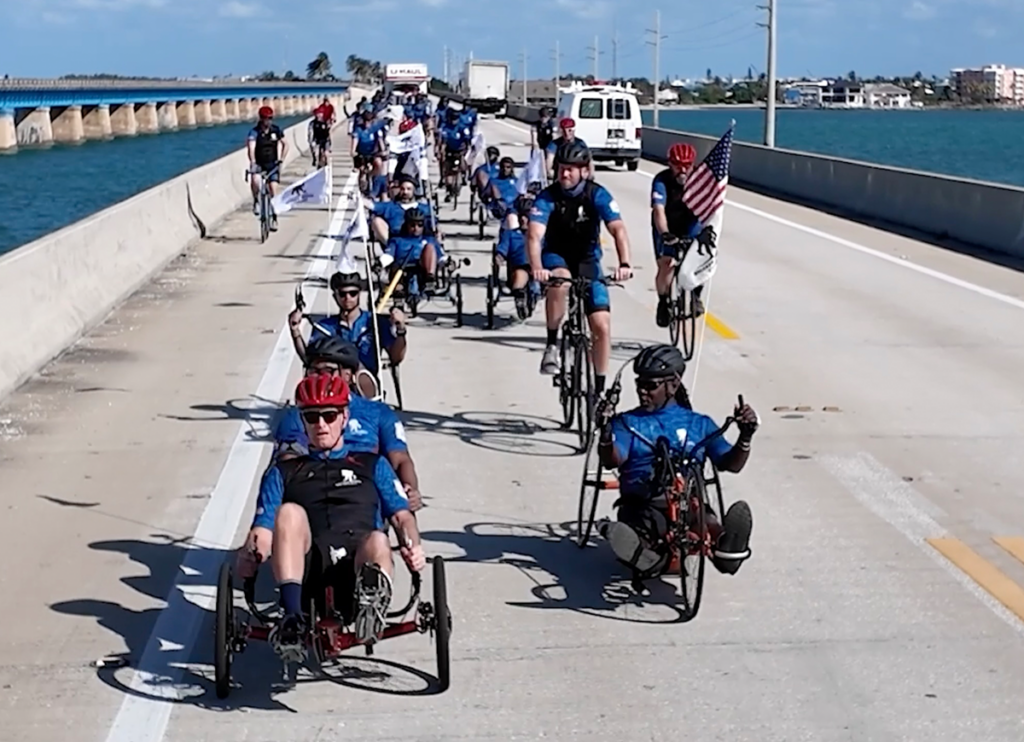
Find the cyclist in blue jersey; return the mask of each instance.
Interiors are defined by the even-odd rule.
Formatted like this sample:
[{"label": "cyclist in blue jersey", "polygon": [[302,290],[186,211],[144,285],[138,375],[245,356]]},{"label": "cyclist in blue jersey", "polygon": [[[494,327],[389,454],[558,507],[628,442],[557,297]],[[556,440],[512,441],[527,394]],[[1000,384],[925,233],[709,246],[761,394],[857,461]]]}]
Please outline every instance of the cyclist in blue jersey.
[{"label": "cyclist in blue jersey", "polygon": [[[321,319],[316,322],[308,342],[312,342],[322,337],[333,336],[354,343],[359,350],[359,357],[362,367],[379,379],[380,360],[375,347],[371,322],[374,318],[381,347],[388,355],[392,365],[400,364],[405,357],[407,347],[405,317],[397,307],[391,310],[390,317],[379,316],[361,309],[362,278],[358,273],[344,274],[336,271],[330,278],[330,287],[335,301],[339,308],[339,314]],[[301,334],[302,310],[297,308],[288,316],[294,348],[301,359],[305,362],[307,342]]]},{"label": "cyclist in blue jersey", "polygon": [[[261,482],[254,520],[243,550],[253,551],[261,533],[272,532],[270,558],[284,616],[267,637],[275,650],[284,660],[301,661],[305,658],[306,627],[302,599],[304,579],[310,571],[323,571],[335,565],[353,570],[356,577],[356,634],[361,642],[373,642],[381,636],[392,594],[393,564],[390,541],[383,528],[386,520],[396,529],[402,556],[411,571],[423,570],[425,561],[417,524],[393,469],[385,457],[352,450],[343,436],[350,416],[350,390],[341,377],[325,374],[304,377],[297,386],[295,396],[310,444],[309,454],[270,465]],[[266,556],[257,552],[252,559]]]},{"label": "cyclist in blue jersey", "polygon": [[[454,185],[454,178],[458,176],[465,167],[465,156],[471,142],[471,132],[460,118],[458,112],[453,109],[448,110],[448,122],[443,132],[442,148],[443,152],[442,177],[442,187],[449,184]],[[451,202],[451,193],[445,193],[445,202]]]},{"label": "cyclist in blue jersey", "polygon": [[373,162],[375,175],[381,174],[382,168],[382,161],[381,156],[384,150],[384,137],[387,133],[388,119],[373,120],[372,114],[364,112],[362,125],[355,128],[351,142],[350,153],[354,160],[354,167],[359,170],[368,160]]},{"label": "cyclist in blue jersey", "polygon": [[[635,409],[601,421],[598,452],[604,467],[618,470],[620,497],[616,522],[605,520],[598,525],[599,532],[607,539],[618,558],[641,573],[653,571],[665,566],[666,558],[649,548],[665,536],[666,518],[655,502],[664,493],[652,491],[656,442],[664,436],[675,454],[693,450],[694,446],[720,428],[711,417],[692,411],[686,388],[681,384],[686,362],[679,350],[670,344],[646,347],[636,358],[633,365],[640,405]],[[734,574],[750,555],[749,542],[752,530],[752,513],[746,501],[738,500],[731,505],[720,523],[713,511],[707,513],[706,521],[714,542],[712,561],[720,572]],[[739,432],[737,442],[730,445],[723,435],[711,441],[695,457],[701,462],[708,456],[719,470],[737,473],[743,469],[749,457],[752,439],[759,425],[757,413],[747,404],[734,410]]]},{"label": "cyclist in blue jersey", "polygon": [[527,249],[527,232],[529,225],[529,218],[534,202],[533,196],[526,194],[517,197],[513,205],[514,211],[518,217],[518,226],[514,228],[500,230],[496,251],[499,262],[507,267],[507,283],[512,293],[519,320],[525,320],[528,315],[527,291],[532,291],[535,296],[539,296],[539,286],[530,281],[530,264]]},{"label": "cyclist in blue jersey", "polygon": [[[531,209],[528,236],[528,253],[534,279],[543,285],[550,276],[596,278],[602,277],[600,235],[602,221],[614,239],[619,261],[614,277],[618,281],[628,280],[632,275],[628,234],[617,203],[606,189],[589,179],[592,158],[589,149],[579,141],[565,143],[556,153],[557,181],[538,194]],[[611,331],[610,302],[607,285],[590,282],[583,298],[592,334],[596,393],[603,392],[611,353]],[[569,284],[547,287],[545,302],[547,325],[547,341],[540,368],[542,374],[555,375],[559,369],[558,332],[566,310]]]},{"label": "cyclist in blue jersey", "polygon": [[[703,247],[713,247],[716,239],[714,228],[709,225],[705,226],[683,201],[686,181],[696,157],[696,151],[691,144],[676,143],[670,146],[667,155],[669,167],[657,174],[652,181],[651,201],[652,223],[652,238],[657,264],[655,284],[659,299],[655,321],[659,327],[668,327],[670,319],[670,307],[669,300],[675,262],[679,257],[679,241],[685,238],[693,238]],[[698,317],[705,312],[701,295],[705,285],[700,285],[692,291],[694,315]]]},{"label": "cyclist in blue jersey", "polygon": [[[491,179],[497,176],[499,169],[500,150],[494,145],[487,147],[485,151],[485,162],[479,166],[473,173],[470,181],[471,189],[478,194],[484,194],[487,186]],[[482,198],[482,202],[486,204],[488,202]]]},{"label": "cyclist in blue jersey", "polygon": [[436,224],[432,216],[429,212],[429,205],[416,201],[415,194],[415,181],[407,176],[402,176],[394,182],[397,182],[397,192],[391,201],[386,201],[376,204],[371,213],[371,223],[375,235],[382,245],[387,245],[391,236],[398,234],[401,230],[405,220],[406,212],[410,210],[417,210],[424,214],[427,234],[432,235],[436,233]]},{"label": "cyclist in blue jersey", "polygon": [[483,196],[490,209],[491,214],[502,222],[502,227],[512,229],[517,228],[516,213],[514,207],[515,202],[519,195],[514,160],[507,156],[500,159],[498,175],[492,178],[483,192]]},{"label": "cyclist in blue jersey", "polygon": [[436,238],[425,234],[425,214],[417,208],[405,210],[403,225],[401,231],[392,235],[387,243],[386,252],[393,260],[390,270],[391,275],[400,268],[408,273],[416,266],[422,269],[424,288],[428,292],[435,283],[437,265],[443,254],[441,247]]},{"label": "cyclist in blue jersey", "polygon": [[[363,396],[355,380],[360,373],[359,351],[354,344],[334,337],[325,337],[310,343],[307,349],[305,371],[306,375],[326,373],[342,377],[354,393],[350,401],[350,417],[345,430],[346,440],[352,449],[386,456],[397,473],[410,502],[410,508],[414,513],[423,506],[415,466],[408,449],[405,428],[389,405]],[[308,453],[309,442],[297,407],[289,404],[284,409],[273,432],[276,460],[283,460]]]},{"label": "cyclist in blue jersey", "polygon": [[545,148],[546,158],[546,171],[549,178],[553,178],[553,169],[555,155],[557,150],[561,145],[577,141],[586,146],[586,142],[575,136],[575,121],[571,118],[566,117],[560,120],[559,125],[561,136],[550,140]]}]

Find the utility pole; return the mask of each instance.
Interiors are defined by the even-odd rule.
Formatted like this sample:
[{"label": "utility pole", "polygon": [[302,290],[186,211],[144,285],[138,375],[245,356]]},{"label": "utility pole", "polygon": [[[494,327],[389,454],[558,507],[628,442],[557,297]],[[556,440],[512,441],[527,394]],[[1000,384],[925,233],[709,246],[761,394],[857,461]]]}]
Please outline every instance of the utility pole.
[{"label": "utility pole", "polygon": [[554,49],[552,53],[552,57],[554,61],[555,106],[557,108],[560,102],[560,62],[562,55],[560,51],[560,44],[558,40],[556,40]]},{"label": "utility pole", "polygon": [[660,57],[661,41],[667,37],[662,35],[660,31],[660,10],[656,12],[655,29],[648,29],[647,31],[654,34],[654,42],[647,41],[646,43],[654,46],[654,91],[653,122],[654,128],[659,128],[659,103],[660,81]]},{"label": "utility pole", "polygon": [[591,52],[588,56],[593,60],[593,77],[596,83],[598,78],[599,68],[599,37],[595,34],[594,44],[587,49]]},{"label": "utility pole", "polygon": [[525,47],[521,54],[522,70],[522,82],[523,106],[528,106],[527,76],[527,62],[528,56]]},{"label": "utility pole", "polygon": [[768,24],[758,24],[759,26],[766,27],[768,32],[767,51],[768,56],[766,73],[767,79],[766,102],[764,130],[764,145],[768,147],[775,147],[776,101],[776,33],[777,29],[776,0],[767,0],[767,5],[758,7],[768,11]]},{"label": "utility pole", "polygon": [[617,60],[618,42],[617,35],[618,37],[617,31],[613,33],[612,44],[612,80],[618,80]]},{"label": "utility pole", "polygon": [[449,52],[448,48],[445,44],[443,47],[443,78],[446,85],[450,85],[449,76]]}]

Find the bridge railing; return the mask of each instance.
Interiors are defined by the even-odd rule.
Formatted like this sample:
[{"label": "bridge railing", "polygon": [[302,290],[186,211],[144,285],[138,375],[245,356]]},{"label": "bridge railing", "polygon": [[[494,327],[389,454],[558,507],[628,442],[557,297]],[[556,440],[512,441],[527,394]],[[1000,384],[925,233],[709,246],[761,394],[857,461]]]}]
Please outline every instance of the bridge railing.
[{"label": "bridge railing", "polygon": [[218,79],[206,80],[190,78],[177,80],[173,79],[127,79],[89,78],[61,79],[5,78],[0,80],[0,91],[69,90],[164,88],[189,88],[208,89],[250,87],[263,89],[292,88],[307,86],[345,88],[355,83],[347,80],[319,81],[315,80],[271,81],[263,81],[252,79]]}]

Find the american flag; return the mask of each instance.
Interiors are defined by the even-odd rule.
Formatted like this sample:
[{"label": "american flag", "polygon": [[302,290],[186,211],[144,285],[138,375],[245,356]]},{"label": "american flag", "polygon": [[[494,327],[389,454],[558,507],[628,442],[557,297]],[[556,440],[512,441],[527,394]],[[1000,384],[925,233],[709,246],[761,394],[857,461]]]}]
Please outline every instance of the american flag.
[{"label": "american flag", "polygon": [[728,179],[733,133],[733,127],[730,128],[687,179],[682,200],[702,224],[706,223],[724,203]]}]

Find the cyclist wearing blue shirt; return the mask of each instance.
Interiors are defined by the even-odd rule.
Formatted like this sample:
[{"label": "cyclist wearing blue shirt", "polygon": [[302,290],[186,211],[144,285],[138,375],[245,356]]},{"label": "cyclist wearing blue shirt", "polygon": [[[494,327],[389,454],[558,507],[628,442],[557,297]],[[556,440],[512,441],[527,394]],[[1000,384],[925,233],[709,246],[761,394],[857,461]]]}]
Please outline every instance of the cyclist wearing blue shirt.
[{"label": "cyclist wearing blue shirt", "polygon": [[[459,112],[450,108],[447,113],[448,121],[442,133],[442,146],[444,154],[442,169],[442,187],[450,182],[454,185],[453,180],[465,165],[465,155],[471,142],[471,132],[460,119]],[[445,193],[445,202],[451,202],[451,193]]]},{"label": "cyclist wearing blue shirt", "polygon": [[496,252],[499,262],[507,266],[508,285],[511,290],[519,319],[524,321],[528,316],[527,290],[533,291],[535,296],[539,296],[539,288],[535,284],[528,287],[530,280],[530,270],[526,234],[528,229],[530,212],[533,207],[534,198],[527,193],[516,197],[513,206],[518,218],[518,228],[500,229]]},{"label": "cyclist wearing blue shirt", "polygon": [[[574,141],[561,146],[556,154],[557,181],[540,192],[531,211],[528,235],[528,254],[534,279],[543,285],[552,274],[564,278],[574,277],[597,278],[602,277],[600,235],[602,221],[614,239],[619,260],[614,276],[617,281],[628,280],[632,275],[628,234],[617,203],[605,188],[590,180],[591,152],[582,142]],[[607,286],[594,282],[587,285],[583,299],[592,334],[596,393],[603,391],[611,352],[611,330],[610,303]],[[545,299],[547,323],[547,341],[540,369],[542,374],[553,375],[559,371],[558,332],[565,314],[570,284],[548,286]]]},{"label": "cyclist wearing blue shirt", "polygon": [[[381,348],[387,352],[392,366],[401,363],[407,350],[405,316],[397,307],[392,309],[389,319],[361,309],[362,278],[358,273],[346,274],[337,272],[330,278],[330,286],[334,299],[340,310],[338,315],[317,320],[309,339],[309,344],[325,336],[333,336],[354,343],[359,351],[359,359],[362,367],[379,379],[380,360],[376,351],[371,323],[374,318]],[[296,308],[289,316],[293,344],[298,355],[305,363],[307,342],[303,339],[301,331],[302,309]]]},{"label": "cyclist wearing blue shirt", "polygon": [[[636,356],[633,364],[640,407],[602,420],[598,452],[604,467],[618,470],[620,497],[616,522],[604,521],[597,528],[609,542],[617,557],[639,573],[651,573],[667,566],[668,558],[652,547],[664,539],[667,520],[658,503],[665,493],[654,490],[655,447],[659,438],[666,438],[673,453],[693,452],[694,446],[720,429],[714,420],[691,409],[688,395],[682,383],[685,362],[679,350],[671,345],[648,346]],[[712,561],[720,572],[734,574],[750,555],[749,542],[752,529],[752,514],[748,504],[740,499],[731,505],[720,524],[712,510],[706,514],[706,522],[714,543]],[[723,435],[710,441],[695,455],[699,462],[709,457],[719,470],[737,473],[743,469],[749,457],[751,440],[759,425],[758,415],[748,404],[734,410],[739,430],[738,442],[730,445]]]},{"label": "cyclist wearing blue shirt", "polygon": [[491,179],[485,191],[486,201],[490,206],[490,211],[496,218],[505,222],[505,227],[514,229],[517,225],[515,219],[514,203],[519,195],[515,170],[515,161],[510,157],[506,156],[501,159],[498,174]]},{"label": "cyclist wearing blue shirt", "polygon": [[386,253],[395,260],[389,269],[392,275],[399,269],[409,272],[413,265],[417,265],[423,269],[424,290],[429,290],[434,284],[437,265],[442,255],[442,251],[436,239],[424,234],[425,216],[418,208],[405,211],[403,226],[399,234],[392,235],[387,244]]},{"label": "cyclist wearing blue shirt", "polygon": [[418,203],[415,198],[415,182],[410,178],[404,176],[397,180],[397,193],[392,201],[381,202],[375,205],[372,211],[371,221],[374,233],[377,238],[383,245],[387,245],[391,237],[398,234],[401,230],[405,220],[406,211],[417,210],[424,214],[427,235],[433,235],[436,231],[436,226],[427,204]]},{"label": "cyclist wearing blue shirt", "polygon": [[[669,167],[657,174],[652,181],[651,201],[652,221],[652,238],[657,263],[656,290],[659,297],[656,320],[659,327],[668,327],[670,319],[669,299],[675,263],[679,258],[679,243],[681,239],[695,239],[702,246],[715,246],[715,232],[713,227],[703,225],[683,200],[686,181],[696,157],[696,151],[691,144],[675,143],[670,146],[667,155]],[[704,286],[700,285],[692,291],[694,315],[698,317],[705,313],[701,296]]]},{"label": "cyclist wearing blue shirt", "polygon": [[372,161],[374,165],[374,174],[380,174],[382,167],[381,155],[384,150],[384,140],[388,123],[386,119],[373,120],[373,115],[367,112],[362,114],[363,121],[361,126],[355,127],[351,143],[350,153],[354,160],[354,168],[359,169],[368,161]]},{"label": "cyclist wearing blue shirt", "polygon": [[[355,381],[370,382],[368,390],[376,395],[377,389],[374,381],[365,371],[360,373],[358,350],[354,344],[334,337],[326,337],[311,343],[307,349],[306,375],[324,373],[341,376],[354,392],[350,400],[350,417],[345,430],[346,442],[352,450],[381,454],[387,458],[398,474],[410,503],[410,509],[414,512],[420,509],[422,503],[415,466],[408,449],[405,428],[389,405],[361,395],[365,393]],[[308,453],[309,442],[297,407],[287,404],[274,430],[275,458],[281,460]]]},{"label": "cyclist wearing blue shirt", "polygon": [[494,145],[486,147],[485,154],[486,161],[475,170],[471,177],[471,187],[473,191],[481,195],[482,202],[486,205],[486,188],[491,179],[495,178],[498,174],[499,170],[499,166],[500,150]]},{"label": "cyclist wearing blue shirt", "polygon": [[305,656],[306,627],[302,600],[303,586],[307,572],[321,573],[333,567],[353,570],[356,576],[356,607],[355,630],[360,642],[372,642],[380,637],[392,593],[393,565],[390,542],[383,528],[386,519],[396,529],[403,558],[411,571],[423,570],[425,561],[417,524],[391,465],[382,456],[350,450],[343,435],[349,416],[349,388],[341,377],[325,374],[303,377],[294,393],[310,443],[310,454],[270,465],[261,483],[253,525],[242,551],[249,553],[249,563],[268,556],[258,549],[270,530],[271,560],[284,616],[267,637],[277,653],[287,661],[302,661]]}]

